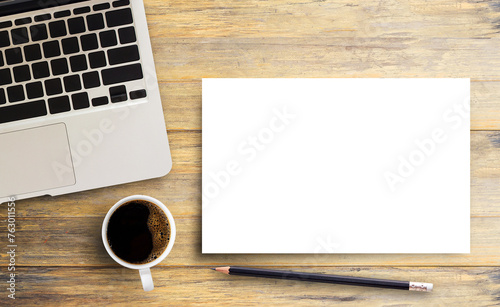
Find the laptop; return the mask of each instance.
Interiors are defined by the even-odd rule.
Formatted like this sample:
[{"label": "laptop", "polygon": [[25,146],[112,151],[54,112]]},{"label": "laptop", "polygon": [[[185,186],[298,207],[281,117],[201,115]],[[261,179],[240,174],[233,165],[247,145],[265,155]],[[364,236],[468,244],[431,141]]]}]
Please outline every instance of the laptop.
[{"label": "laptop", "polygon": [[164,176],[170,171],[172,164],[165,123],[143,4],[142,0],[0,0],[0,204],[12,198],[22,199],[45,195],[53,196]]}]

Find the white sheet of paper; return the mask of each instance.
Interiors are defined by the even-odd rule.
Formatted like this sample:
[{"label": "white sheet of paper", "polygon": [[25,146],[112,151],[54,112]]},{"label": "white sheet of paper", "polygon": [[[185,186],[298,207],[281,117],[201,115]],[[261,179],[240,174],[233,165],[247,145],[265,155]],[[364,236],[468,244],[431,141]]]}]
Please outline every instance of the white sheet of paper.
[{"label": "white sheet of paper", "polygon": [[470,79],[203,79],[202,253],[470,253]]}]

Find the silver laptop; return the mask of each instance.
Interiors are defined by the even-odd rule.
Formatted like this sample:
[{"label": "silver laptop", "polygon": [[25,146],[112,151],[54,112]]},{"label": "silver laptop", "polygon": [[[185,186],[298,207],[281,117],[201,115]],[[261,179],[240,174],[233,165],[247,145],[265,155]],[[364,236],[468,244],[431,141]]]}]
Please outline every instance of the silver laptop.
[{"label": "silver laptop", "polygon": [[0,0],[0,204],[12,197],[21,199],[44,195],[58,195],[163,176],[170,171],[172,163],[144,9],[142,0]]}]

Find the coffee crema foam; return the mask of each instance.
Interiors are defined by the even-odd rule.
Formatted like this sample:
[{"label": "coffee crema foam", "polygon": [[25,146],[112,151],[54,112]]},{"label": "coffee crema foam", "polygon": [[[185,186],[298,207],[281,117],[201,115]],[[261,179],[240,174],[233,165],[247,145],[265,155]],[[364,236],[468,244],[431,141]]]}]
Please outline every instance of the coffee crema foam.
[{"label": "coffee crema foam", "polygon": [[165,251],[170,239],[170,224],[168,218],[163,210],[156,205],[149,202],[135,201],[140,203],[144,205],[149,209],[150,213],[147,223],[149,229],[152,236],[153,242],[153,249],[149,257],[145,260],[139,263],[142,264],[152,262],[162,255],[164,251]]}]

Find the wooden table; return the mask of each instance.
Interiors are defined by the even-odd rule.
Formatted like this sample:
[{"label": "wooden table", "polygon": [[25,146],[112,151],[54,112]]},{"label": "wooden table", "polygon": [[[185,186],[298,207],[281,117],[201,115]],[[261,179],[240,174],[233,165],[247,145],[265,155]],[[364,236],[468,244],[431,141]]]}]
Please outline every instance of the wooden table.
[{"label": "wooden table", "polygon": [[[145,4],[158,73],[174,164],[172,172],[167,177],[52,198],[44,197],[17,202],[17,304],[72,305],[125,304],[151,303],[165,306],[209,304],[216,305],[329,305],[335,303],[348,306],[372,305],[483,306],[498,304],[500,297],[500,133],[500,4],[496,1],[402,1],[390,0],[354,2],[342,1],[254,1],[213,1],[147,0]],[[201,255],[201,81],[204,77],[471,77],[471,253],[455,255]],[[178,229],[176,244],[168,258],[152,270],[156,287],[154,291],[145,294],[141,287],[138,272],[120,267],[107,255],[101,241],[100,228],[105,213],[117,200],[132,194],[146,194],[157,198],[167,205],[175,217]],[[225,276],[207,268],[226,264],[254,266],[370,277],[434,282],[434,293],[425,293]],[[2,282],[0,304],[9,303],[5,287],[7,255],[1,252]],[[6,204],[0,206],[1,238],[6,236]]]}]

